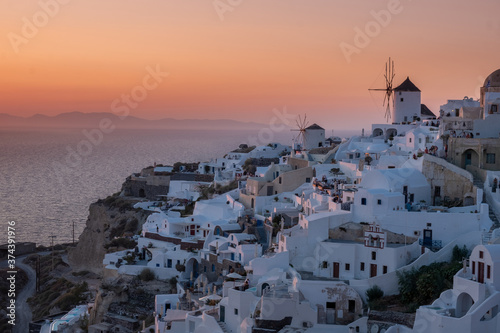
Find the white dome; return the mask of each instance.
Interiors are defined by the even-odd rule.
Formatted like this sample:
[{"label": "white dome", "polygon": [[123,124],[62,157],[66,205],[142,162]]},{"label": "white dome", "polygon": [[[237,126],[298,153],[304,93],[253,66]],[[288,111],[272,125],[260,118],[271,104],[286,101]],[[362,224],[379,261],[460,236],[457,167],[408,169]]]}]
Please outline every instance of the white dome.
[{"label": "white dome", "polygon": [[373,143],[375,144],[371,144],[367,147],[366,152],[371,153],[379,153],[388,149],[390,147],[386,144],[380,143]]}]

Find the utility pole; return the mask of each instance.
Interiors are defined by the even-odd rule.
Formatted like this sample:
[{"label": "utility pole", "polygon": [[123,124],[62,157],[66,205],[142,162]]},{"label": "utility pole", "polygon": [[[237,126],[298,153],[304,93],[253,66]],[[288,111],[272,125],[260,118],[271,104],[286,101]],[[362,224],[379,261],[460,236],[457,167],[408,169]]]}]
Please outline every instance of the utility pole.
[{"label": "utility pole", "polygon": [[40,264],[40,255],[37,256],[36,269],[36,292],[39,293],[40,291],[40,281],[41,277]]},{"label": "utility pole", "polygon": [[48,237],[51,238],[52,255],[52,259],[51,270],[52,272],[54,268],[54,238],[58,237],[56,236],[52,235]]}]

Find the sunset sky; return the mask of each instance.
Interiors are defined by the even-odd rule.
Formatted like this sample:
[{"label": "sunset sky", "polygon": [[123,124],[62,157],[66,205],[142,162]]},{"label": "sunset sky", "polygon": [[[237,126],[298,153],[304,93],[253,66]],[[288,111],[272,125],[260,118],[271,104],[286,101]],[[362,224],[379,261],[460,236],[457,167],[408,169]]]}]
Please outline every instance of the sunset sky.
[{"label": "sunset sky", "polygon": [[[5,0],[0,3],[0,113],[28,116],[38,113],[50,115],[71,111],[94,112],[111,112],[111,103],[142,83],[150,68],[158,67],[169,74],[131,113],[136,116],[150,119],[165,118],[223,118],[266,123],[272,115],[272,109],[286,107],[289,113],[304,114],[327,129],[368,128],[372,122],[384,122],[383,94],[369,93],[368,88],[383,87],[382,71],[389,55],[395,60],[397,86],[408,76],[422,90],[422,101],[436,114],[447,99],[460,99],[467,95],[478,98],[479,88],[487,75],[500,67],[500,2],[496,0],[471,1],[467,0],[442,1],[430,0],[286,0],[144,0],[59,0]],[[371,38],[346,60],[340,44],[355,46],[356,28],[363,31],[371,26]],[[383,25],[377,23],[372,12],[390,13]],[[39,25],[34,32],[26,27],[34,22]],[[47,3],[51,15],[45,14],[42,3]]]}]

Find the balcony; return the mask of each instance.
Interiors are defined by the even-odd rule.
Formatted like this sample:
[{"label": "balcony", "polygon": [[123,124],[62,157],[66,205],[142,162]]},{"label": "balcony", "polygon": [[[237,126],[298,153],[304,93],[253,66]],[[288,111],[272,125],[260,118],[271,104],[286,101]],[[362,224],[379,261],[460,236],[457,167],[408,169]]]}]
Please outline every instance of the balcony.
[{"label": "balcony", "polygon": [[425,240],[421,238],[419,240],[419,245],[426,247],[433,251],[436,251],[442,248],[442,241],[440,240]]}]

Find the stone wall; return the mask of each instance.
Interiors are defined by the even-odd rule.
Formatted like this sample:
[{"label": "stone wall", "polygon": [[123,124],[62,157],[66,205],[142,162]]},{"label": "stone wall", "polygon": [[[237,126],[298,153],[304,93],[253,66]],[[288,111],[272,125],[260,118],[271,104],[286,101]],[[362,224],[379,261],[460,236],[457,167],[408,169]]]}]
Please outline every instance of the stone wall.
[{"label": "stone wall", "polygon": [[[223,259],[221,263],[217,259],[217,255],[210,253],[209,255],[209,259],[207,260],[203,258],[201,259],[200,272],[206,275],[209,282],[213,282],[223,275],[224,269],[228,274],[232,268],[235,272],[240,274],[244,272],[243,268],[239,262],[231,261],[233,260]],[[212,272],[212,265],[215,265],[215,270],[216,271]]]},{"label": "stone wall", "polygon": [[[494,138],[448,138],[448,145],[447,160],[451,163],[462,168],[466,168],[468,162],[466,158],[468,153],[471,156],[470,165],[487,170],[496,171],[500,170],[500,139]],[[492,161],[487,161],[487,154],[495,154],[495,163],[488,163]]]},{"label": "stone wall", "polygon": [[[447,198],[453,201],[456,199],[466,203],[467,204],[477,204],[476,189],[473,183],[473,176],[468,172],[439,158],[425,154],[422,168],[422,172],[431,186],[431,198],[432,202],[426,204],[434,205],[438,205]],[[440,193],[440,197],[436,196],[438,190]],[[435,188],[439,186],[439,190]]]},{"label": "stone wall", "polygon": [[169,191],[169,187],[170,177],[160,176],[150,176],[146,178],[127,178],[127,179],[123,186],[124,195],[128,196],[137,197],[142,197],[146,198],[150,200],[157,200],[159,195],[167,195]]},{"label": "stone wall", "polygon": [[146,238],[158,240],[168,242],[177,245],[181,244],[180,245],[182,250],[188,251],[193,250],[198,250],[202,249],[204,244],[204,240],[198,240],[195,242],[181,241],[183,240],[179,238],[162,236],[158,234],[154,233],[146,232],[144,237]]}]

